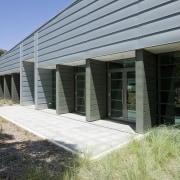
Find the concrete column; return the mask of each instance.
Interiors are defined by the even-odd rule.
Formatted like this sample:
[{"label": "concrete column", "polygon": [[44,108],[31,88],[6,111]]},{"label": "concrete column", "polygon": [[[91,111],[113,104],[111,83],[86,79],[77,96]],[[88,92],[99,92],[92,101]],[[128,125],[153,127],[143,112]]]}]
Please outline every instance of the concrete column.
[{"label": "concrete column", "polygon": [[74,112],[75,106],[75,88],[74,81],[75,83],[74,72],[74,67],[70,66],[61,65],[57,65],[56,70],[56,110],[57,114],[61,114],[65,113]]},{"label": "concrete column", "polygon": [[86,61],[86,120],[88,121],[92,121],[104,118],[107,116],[107,103],[106,84],[107,83],[106,76],[106,64],[107,63],[94,60],[88,59]]},{"label": "concrete column", "polygon": [[5,75],[4,78],[4,99],[11,100],[12,99],[11,94],[12,96],[11,83],[11,75]]},{"label": "concrete column", "polygon": [[4,99],[4,76],[0,76],[0,99]]},{"label": "concrete column", "polygon": [[19,103],[20,101],[20,74],[12,74],[12,101],[16,103]]},{"label": "concrete column", "polygon": [[151,53],[144,50],[137,50],[136,53],[136,131],[138,132],[142,132],[147,130],[147,129],[152,127],[156,122],[156,56]]}]

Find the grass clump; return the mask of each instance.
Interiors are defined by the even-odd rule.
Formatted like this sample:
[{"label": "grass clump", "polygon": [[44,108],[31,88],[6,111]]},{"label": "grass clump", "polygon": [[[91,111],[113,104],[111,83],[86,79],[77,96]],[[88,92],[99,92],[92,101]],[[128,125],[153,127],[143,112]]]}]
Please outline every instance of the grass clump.
[{"label": "grass clump", "polygon": [[7,121],[1,117],[0,118],[0,140],[3,140],[4,138],[2,133],[3,129],[3,123],[6,123]]},{"label": "grass clump", "polygon": [[134,140],[128,146],[123,149],[114,152],[108,155],[104,158],[100,160],[87,163],[88,162],[84,163],[81,159],[79,166],[72,168],[74,173],[74,177],[68,176],[71,171],[66,172],[66,179],[72,179],[95,180],[114,180],[118,179],[131,180],[156,180],[165,179],[180,180],[180,130],[173,127],[160,127],[153,129],[149,132],[149,135],[142,140],[138,141]]}]

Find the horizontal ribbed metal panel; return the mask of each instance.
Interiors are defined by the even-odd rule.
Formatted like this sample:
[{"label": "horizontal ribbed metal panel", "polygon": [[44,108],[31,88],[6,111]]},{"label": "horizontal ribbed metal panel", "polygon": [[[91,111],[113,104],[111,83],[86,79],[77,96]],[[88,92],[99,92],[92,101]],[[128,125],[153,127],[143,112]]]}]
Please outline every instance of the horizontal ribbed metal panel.
[{"label": "horizontal ribbed metal panel", "polygon": [[20,72],[20,46],[18,45],[16,46],[5,54],[5,55],[0,58],[0,74],[8,74],[16,72]]},{"label": "horizontal ribbed metal panel", "polygon": [[[150,0],[111,0],[107,1],[99,0],[76,0],[67,8],[43,26],[37,30],[38,34],[38,67],[49,66],[62,63],[71,62],[88,58],[92,58],[98,56],[132,50],[144,48],[158,45],[171,43],[180,41],[180,1],[176,0],[160,0],[156,1]],[[0,70],[1,74],[19,71],[19,58],[20,56],[19,45],[18,45],[1,57]],[[26,38],[22,43],[22,59],[25,60],[34,58],[34,34]]]},{"label": "horizontal ribbed metal panel", "polygon": [[23,42],[22,55],[23,55],[22,60],[26,60],[29,59],[34,58],[34,35],[31,35],[31,36],[24,40]]}]

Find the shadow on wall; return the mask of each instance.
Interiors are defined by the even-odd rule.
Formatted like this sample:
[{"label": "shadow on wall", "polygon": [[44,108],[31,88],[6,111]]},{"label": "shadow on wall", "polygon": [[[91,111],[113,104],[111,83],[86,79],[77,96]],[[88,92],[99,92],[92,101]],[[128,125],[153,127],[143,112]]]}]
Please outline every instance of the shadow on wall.
[{"label": "shadow on wall", "polygon": [[[23,86],[26,87],[27,87],[27,92],[31,93],[29,95],[33,102],[34,102],[34,62],[29,62],[23,61],[23,66],[24,70],[23,75],[24,73],[23,82],[23,83],[27,84]],[[29,92],[28,90],[29,88]]]},{"label": "shadow on wall", "polygon": [[52,108],[53,90],[53,81],[52,83],[53,79],[53,70],[49,69],[38,69],[38,73],[39,75],[40,81],[38,81],[38,107],[39,109],[44,108]]},{"label": "shadow on wall", "polygon": [[[94,106],[94,113],[91,113],[99,116],[100,117],[95,119],[103,119],[107,117],[107,98],[106,85],[107,81],[106,76],[106,63],[104,62],[100,62],[95,60],[91,60],[91,65],[92,81],[91,88],[94,87],[94,93],[94,97],[91,98],[94,100],[95,99],[97,103],[97,107]],[[93,94],[91,94],[92,96],[93,96]],[[91,90],[92,91],[93,93],[93,90]]]}]

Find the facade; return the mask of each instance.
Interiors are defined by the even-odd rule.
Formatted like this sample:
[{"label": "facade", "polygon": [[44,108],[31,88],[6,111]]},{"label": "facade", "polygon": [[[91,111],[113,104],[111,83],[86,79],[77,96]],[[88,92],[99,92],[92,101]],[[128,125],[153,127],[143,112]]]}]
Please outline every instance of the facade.
[{"label": "facade", "polygon": [[76,0],[70,5],[56,16],[23,40],[0,58],[0,97],[18,102],[23,106],[34,105],[37,110],[40,109],[51,108],[56,109],[57,114],[70,113],[78,113],[85,116],[87,121],[94,121],[100,119],[108,119],[119,122],[136,123],[136,132],[141,132],[153,126],[160,124],[180,124],[180,7],[180,1],[176,0],[111,0],[107,1],[101,0]]}]

